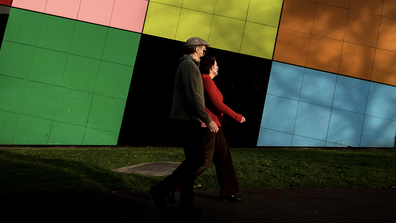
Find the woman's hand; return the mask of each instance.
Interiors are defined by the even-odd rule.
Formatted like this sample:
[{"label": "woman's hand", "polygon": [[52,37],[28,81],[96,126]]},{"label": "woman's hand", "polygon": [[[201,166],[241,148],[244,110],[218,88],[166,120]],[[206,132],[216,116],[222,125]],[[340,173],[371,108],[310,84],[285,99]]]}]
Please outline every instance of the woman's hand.
[{"label": "woman's hand", "polygon": [[239,123],[243,123],[247,120],[242,116],[242,117],[241,122]]}]

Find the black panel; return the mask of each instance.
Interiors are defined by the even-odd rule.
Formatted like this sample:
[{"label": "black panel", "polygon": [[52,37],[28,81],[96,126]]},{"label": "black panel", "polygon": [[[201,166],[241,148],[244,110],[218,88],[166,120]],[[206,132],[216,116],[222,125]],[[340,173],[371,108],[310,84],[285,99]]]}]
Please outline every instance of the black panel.
[{"label": "black panel", "polygon": [[[0,49],[2,44],[2,43],[6,27],[9,16],[8,14],[0,14]],[[0,6],[0,7],[4,7],[5,6]]]},{"label": "black panel", "polygon": [[241,114],[248,120],[242,124],[238,123],[233,119],[225,115],[223,123],[223,130],[228,143],[232,147],[256,147],[261,121],[269,78],[272,61],[260,58],[214,49],[210,49],[209,53],[216,56],[219,68],[219,75],[213,79],[224,97],[224,103],[236,112]]},{"label": "black panel", "polygon": [[[173,133],[169,118],[173,93],[174,75],[178,65],[178,60],[183,54],[184,42],[180,42],[147,35],[142,35],[131,84],[118,144],[134,146],[168,146],[177,145]],[[224,133],[230,146],[235,147],[255,147],[259,131],[271,66],[271,61],[260,58],[209,48],[208,53],[218,57],[219,76],[214,79],[224,98],[224,102],[235,111],[242,114],[247,119],[246,123],[240,124],[225,115],[223,126]]]}]

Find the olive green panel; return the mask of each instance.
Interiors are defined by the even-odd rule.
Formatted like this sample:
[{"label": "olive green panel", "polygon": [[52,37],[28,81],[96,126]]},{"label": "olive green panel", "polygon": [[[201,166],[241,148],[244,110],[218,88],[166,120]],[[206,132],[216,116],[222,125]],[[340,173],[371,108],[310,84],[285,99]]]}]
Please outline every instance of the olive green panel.
[{"label": "olive green panel", "polygon": [[[151,1],[149,5],[143,33],[179,41],[185,42],[188,38],[198,36],[208,41],[211,47],[228,51],[246,54],[268,59],[272,59],[283,0],[266,0],[262,1],[256,0],[224,0],[197,2],[199,1],[185,0],[181,5],[174,2],[170,3],[167,1]],[[257,32],[254,32],[254,28],[257,28]]]}]

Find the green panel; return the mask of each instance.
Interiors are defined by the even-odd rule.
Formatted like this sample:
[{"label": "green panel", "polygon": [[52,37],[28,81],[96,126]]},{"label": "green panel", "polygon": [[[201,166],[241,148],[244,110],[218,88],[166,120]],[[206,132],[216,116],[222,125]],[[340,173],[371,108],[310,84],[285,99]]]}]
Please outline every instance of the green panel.
[{"label": "green panel", "polygon": [[52,121],[44,119],[28,116],[20,115],[18,120],[15,134],[13,144],[21,144],[38,145],[42,145],[47,144],[50,129]]},{"label": "green panel", "polygon": [[0,127],[1,125],[0,132],[0,144],[12,144],[13,139],[15,130],[16,128],[18,118],[18,114],[4,111],[0,110]]},{"label": "green panel", "polygon": [[245,54],[264,58],[268,59],[272,59],[275,43],[277,32],[277,28],[260,24],[247,22],[245,28],[242,45],[241,49],[241,53]]},{"label": "green panel", "polygon": [[211,47],[235,52],[239,52],[241,45],[245,22],[240,20],[229,18],[218,16],[214,16],[213,23],[209,39],[209,44],[211,44]]},{"label": "green panel", "polygon": [[37,46],[49,49],[65,52],[69,52],[70,47],[76,21],[72,20],[54,16],[48,15],[43,16],[43,20],[38,39]]},{"label": "green panel", "polygon": [[127,31],[109,28],[108,34],[103,55],[103,60],[127,65],[134,66],[135,61],[140,39],[140,34]]},{"label": "green panel", "polygon": [[67,54],[55,51],[45,49],[37,48],[34,55],[30,74],[29,79],[32,80],[44,83],[56,85],[61,85],[62,79],[64,72],[67,59]]},{"label": "green panel", "polygon": [[59,87],[54,86],[35,82],[28,82],[27,85],[24,98],[21,109],[21,113],[24,114],[44,118],[48,119],[52,119],[53,117],[59,92]]},{"label": "green panel", "polygon": [[[180,21],[177,29],[176,40],[178,40],[184,42],[191,37],[196,36],[197,36],[206,40],[208,40],[210,31],[211,29],[211,24],[213,19],[213,15],[211,14],[189,10],[183,9],[180,16]],[[199,21],[199,28],[197,28],[196,24],[198,23],[195,21]]]},{"label": "green panel", "polygon": [[[144,28],[143,33],[166,38],[170,39],[174,39],[176,35],[176,31],[178,25],[181,8],[159,4],[152,2],[150,2],[147,13]],[[200,27],[196,27],[197,29]]]},{"label": "green panel", "polygon": [[199,11],[208,13],[213,14],[215,8],[216,2],[217,1],[209,0],[201,0],[197,1],[191,0],[189,1],[184,1],[182,7],[185,8]]},{"label": "green panel", "polygon": [[133,71],[133,67],[117,64],[106,62],[103,61],[101,65],[99,74],[98,79],[96,85],[95,93],[122,99],[127,99],[129,89]]},{"label": "green panel", "polygon": [[54,121],[52,124],[51,130],[48,142],[48,144],[53,145],[81,145],[83,141],[85,131],[85,127],[72,125],[71,124],[56,122]]},{"label": "green panel", "polygon": [[101,26],[82,22],[77,22],[73,36],[72,42],[71,44],[70,53],[79,55],[98,59],[102,59],[103,50],[105,43],[108,30],[108,27]]},{"label": "green panel", "polygon": [[1,46],[0,57],[0,74],[21,78],[27,79],[28,78],[34,53],[34,47],[29,46],[10,42],[4,40]]},{"label": "green panel", "polygon": [[97,80],[100,64],[99,60],[83,57],[73,55],[69,55],[66,66],[65,71],[62,82],[62,86],[69,88],[90,92],[94,92],[96,80]]},{"label": "green panel", "polygon": [[250,0],[250,5],[248,13],[247,18],[248,21],[278,27],[283,1],[284,0]]},{"label": "green panel", "polygon": [[54,119],[55,120],[76,125],[86,126],[93,96],[94,94],[65,88],[61,88],[60,91],[56,108],[55,110]]},{"label": "green panel", "polygon": [[33,12],[18,9],[14,8],[11,8],[10,15],[7,24],[6,32],[5,33],[4,40],[8,40],[11,41],[36,46],[38,36],[44,14]]},{"label": "green panel", "polygon": [[119,99],[100,95],[95,94],[93,100],[89,117],[87,127],[90,128],[98,129],[111,132],[118,133],[120,129],[126,102],[126,100]]},{"label": "green panel", "polygon": [[118,138],[118,134],[110,132],[100,131],[102,130],[91,129],[87,128],[85,134],[83,145],[117,145]]},{"label": "green panel", "polygon": [[149,2],[151,3],[149,4],[152,4],[154,2],[166,4],[175,6],[179,7],[183,6],[182,5],[183,0],[153,0]]},{"label": "green panel", "polygon": [[3,110],[19,113],[22,104],[23,98],[24,95],[27,82],[26,80],[0,75],[0,109]]},{"label": "green panel", "polygon": [[[246,18],[247,11],[249,7],[249,0],[216,0],[215,14],[218,15],[234,18],[242,20],[245,20]],[[232,26],[227,28],[232,29]]]}]

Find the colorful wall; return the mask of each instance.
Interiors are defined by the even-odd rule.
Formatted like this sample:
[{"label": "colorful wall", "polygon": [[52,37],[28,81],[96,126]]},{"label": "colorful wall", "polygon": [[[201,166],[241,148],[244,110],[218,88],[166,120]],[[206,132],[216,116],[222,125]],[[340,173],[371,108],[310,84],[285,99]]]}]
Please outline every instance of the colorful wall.
[{"label": "colorful wall", "polygon": [[198,36],[210,42],[209,54],[217,55],[220,71],[216,83],[223,94],[225,103],[246,117],[247,123],[240,124],[229,118],[225,119],[223,129],[231,146],[366,147],[390,147],[394,145],[396,129],[396,64],[396,3],[391,0],[220,0],[42,0],[0,0],[0,5],[10,7],[0,53],[0,144],[9,145],[172,145],[175,138],[169,116],[173,90],[173,79],[179,57],[183,55],[183,44],[189,37]]}]

